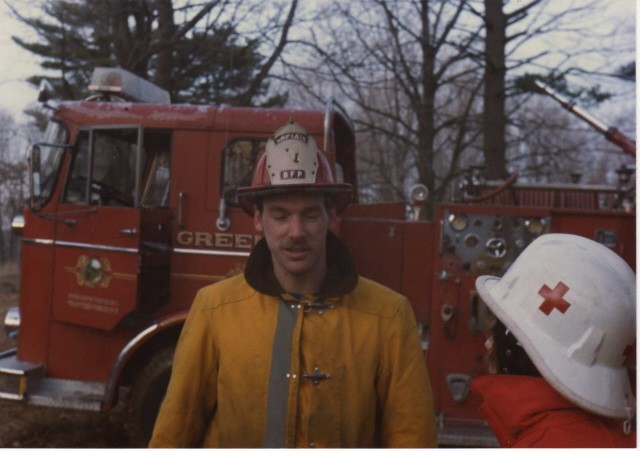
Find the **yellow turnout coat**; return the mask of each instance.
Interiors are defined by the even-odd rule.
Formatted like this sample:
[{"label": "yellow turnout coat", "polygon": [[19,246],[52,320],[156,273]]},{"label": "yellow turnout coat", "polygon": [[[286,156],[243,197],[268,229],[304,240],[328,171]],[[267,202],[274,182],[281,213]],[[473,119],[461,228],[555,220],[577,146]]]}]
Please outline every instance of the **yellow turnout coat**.
[{"label": "yellow turnout coat", "polygon": [[329,234],[328,249],[329,272],[321,295],[297,297],[283,293],[273,275],[268,248],[263,241],[254,249],[245,273],[204,288],[197,295],[183,329],[175,355],[171,380],[155,426],[150,447],[229,447],[240,448],[263,447],[436,447],[435,422],[430,384],[412,310],[406,298],[381,285],[358,276],[346,248],[335,236]]}]

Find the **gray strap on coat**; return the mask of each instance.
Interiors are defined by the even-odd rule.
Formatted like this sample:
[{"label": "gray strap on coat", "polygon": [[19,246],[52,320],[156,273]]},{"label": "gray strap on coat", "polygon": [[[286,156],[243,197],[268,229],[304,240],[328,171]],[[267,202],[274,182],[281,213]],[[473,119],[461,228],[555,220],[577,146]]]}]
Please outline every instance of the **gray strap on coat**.
[{"label": "gray strap on coat", "polygon": [[292,339],[298,313],[298,309],[289,307],[297,304],[293,302],[288,302],[281,300],[279,304],[277,323],[273,344],[267,403],[266,420],[266,428],[264,442],[264,448],[284,448],[286,439],[286,425],[288,400],[289,380],[288,374],[290,370],[292,347]]}]

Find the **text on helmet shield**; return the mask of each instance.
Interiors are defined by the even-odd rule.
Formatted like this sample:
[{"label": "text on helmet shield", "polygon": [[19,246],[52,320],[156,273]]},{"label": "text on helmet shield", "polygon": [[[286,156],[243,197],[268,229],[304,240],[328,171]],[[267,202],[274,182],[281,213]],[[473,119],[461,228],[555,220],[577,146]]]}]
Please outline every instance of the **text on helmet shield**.
[{"label": "text on helmet shield", "polygon": [[283,180],[292,180],[305,179],[306,177],[306,171],[304,170],[284,170],[280,172],[280,178]]},{"label": "text on helmet shield", "polygon": [[277,144],[284,140],[297,140],[301,141],[306,144],[307,142],[308,144],[308,136],[306,133],[294,132],[290,132],[288,133],[284,133],[274,138],[274,143]]}]

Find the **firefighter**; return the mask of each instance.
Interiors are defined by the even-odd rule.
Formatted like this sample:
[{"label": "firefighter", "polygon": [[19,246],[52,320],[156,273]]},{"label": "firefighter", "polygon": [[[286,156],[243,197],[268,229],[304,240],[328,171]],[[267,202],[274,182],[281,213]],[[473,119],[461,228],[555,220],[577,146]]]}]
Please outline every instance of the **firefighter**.
[{"label": "firefighter", "polygon": [[635,353],[635,274],[622,258],[601,244],[583,237],[566,234],[548,234],[540,237],[527,247],[502,277],[482,276],[476,280],[476,289],[498,319],[489,342],[494,354],[498,374],[479,377],[472,382],[472,391],[482,397],[481,411],[503,447],[635,447],[636,433],[634,429],[635,399],[630,380],[627,360]]},{"label": "firefighter", "polygon": [[271,137],[255,168],[251,186],[238,189],[238,199],[245,211],[253,216],[255,228],[264,235],[251,252],[244,273],[204,288],[197,295],[183,329],[175,355],[170,383],[156,422],[150,445],[165,447],[390,447],[436,447],[435,423],[431,388],[413,314],[407,298],[358,275],[352,259],[344,243],[331,231],[337,224],[339,212],[350,202],[352,186],[335,182],[324,152],[318,150],[312,137],[299,124],[288,122]]}]

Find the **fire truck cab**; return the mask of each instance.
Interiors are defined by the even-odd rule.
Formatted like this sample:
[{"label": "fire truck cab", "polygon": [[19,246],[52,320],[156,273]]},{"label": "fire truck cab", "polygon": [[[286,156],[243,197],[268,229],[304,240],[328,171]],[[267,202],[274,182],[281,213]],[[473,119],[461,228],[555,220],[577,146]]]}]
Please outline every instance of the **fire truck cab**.
[{"label": "fire truck cab", "polygon": [[[85,101],[55,101],[43,88],[41,100],[52,112],[44,137],[29,152],[30,198],[22,221],[16,221],[21,237],[20,307],[10,310],[4,323],[8,331],[18,335],[16,348],[0,353],[0,397],[38,405],[109,411],[119,402],[126,403],[134,444],[146,445],[169,377],[173,352],[182,325],[197,289],[240,272],[257,239],[252,220],[236,203],[235,188],[249,184],[254,164],[271,134],[291,117],[309,131],[326,154],[338,181],[357,185],[355,132],[347,115],[332,101],[324,111],[241,108],[170,104],[167,93],[121,69],[97,68],[90,87],[96,94]],[[518,186],[514,179],[503,185],[484,184],[470,176],[465,186],[468,195],[463,201],[438,205],[434,222],[419,220],[417,212],[427,193],[419,186],[414,192],[414,208],[407,219],[407,204],[352,205],[344,212],[339,232],[352,251],[361,274],[377,280],[407,295],[415,311],[434,392],[440,445],[491,446],[496,443],[467,387],[471,378],[486,372],[483,346],[487,313],[472,284],[479,274],[501,274],[529,242],[549,231],[581,234],[610,246],[635,266],[635,212],[620,206],[620,188],[571,186]]]},{"label": "fire truck cab", "polygon": [[154,391],[158,377],[165,384],[169,374],[171,354],[184,319],[197,290],[239,271],[257,239],[251,219],[236,205],[235,188],[249,183],[256,158],[273,132],[292,117],[314,135],[342,179],[356,185],[353,132],[347,117],[330,104],[326,111],[299,111],[181,105],[170,105],[166,93],[123,70],[99,69],[95,72],[91,87],[97,95],[83,102],[47,102],[53,112],[42,141],[30,149],[30,202],[24,211],[19,309],[12,309],[5,322],[12,329],[19,328],[18,348],[1,354],[0,363],[0,397],[44,405],[108,411],[126,391],[131,408],[147,434],[155,419],[144,415],[157,409],[164,390]]}]

